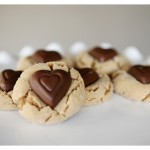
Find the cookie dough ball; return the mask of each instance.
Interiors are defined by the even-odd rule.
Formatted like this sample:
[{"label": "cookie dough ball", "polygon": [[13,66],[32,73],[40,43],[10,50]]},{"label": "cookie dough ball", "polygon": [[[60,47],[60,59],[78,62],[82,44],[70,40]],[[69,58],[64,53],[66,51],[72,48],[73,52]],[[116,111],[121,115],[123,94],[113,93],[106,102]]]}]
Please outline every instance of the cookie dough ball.
[{"label": "cookie dough ball", "polygon": [[16,71],[8,69],[3,71],[0,74],[0,110],[16,110],[17,108],[16,103],[15,105],[12,99],[12,91],[15,84],[19,77],[22,72],[20,71]]},{"label": "cookie dough ball", "polygon": [[42,124],[48,124],[61,122],[69,118],[79,111],[85,100],[85,94],[84,83],[82,78],[79,73],[75,69],[67,67],[65,63],[61,62],[50,62],[46,63],[42,63],[36,64],[24,71],[19,79],[16,83],[12,95],[14,103],[18,104],[20,114],[27,120],[33,123]]},{"label": "cookie dough ball", "polygon": [[103,49],[99,47],[96,47],[87,52],[83,52],[78,55],[75,59],[75,65],[79,68],[83,68],[87,67],[92,68],[98,72],[103,72],[107,74],[112,74],[114,71],[119,70],[121,69],[126,70],[129,68],[130,64],[128,60],[123,56],[116,51],[117,50],[111,49]]},{"label": "cookie dough ball", "polygon": [[84,106],[89,106],[99,104],[110,99],[112,95],[113,91],[113,86],[111,82],[109,77],[106,74],[102,73],[98,75],[93,69],[89,68],[84,68],[80,69],[76,68],[78,70],[82,77],[84,81],[86,93],[87,98],[86,99],[84,103]]},{"label": "cookie dough ball", "polygon": [[62,57],[58,52],[54,51],[47,51],[43,49],[39,49],[41,50],[37,50],[32,56],[30,56],[23,58],[20,59],[17,65],[17,70],[24,70],[33,65],[39,63],[44,63],[52,61],[64,61],[70,68],[73,65],[71,59],[67,58],[62,58]]},{"label": "cookie dough ball", "polygon": [[114,88],[115,92],[131,100],[138,101],[150,101],[150,66],[146,66],[136,65],[134,66],[133,66],[127,71],[129,72],[123,71],[117,71],[112,75],[114,86]]}]

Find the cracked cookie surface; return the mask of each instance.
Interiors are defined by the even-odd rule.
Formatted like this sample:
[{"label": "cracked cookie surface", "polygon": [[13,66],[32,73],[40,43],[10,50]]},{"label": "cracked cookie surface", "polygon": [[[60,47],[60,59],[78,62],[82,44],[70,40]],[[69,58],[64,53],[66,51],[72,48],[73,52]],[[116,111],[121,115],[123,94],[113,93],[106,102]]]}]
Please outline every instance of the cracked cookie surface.
[{"label": "cracked cookie surface", "polygon": [[100,78],[99,80],[98,80],[94,83],[86,87],[85,88],[87,97],[85,101],[84,106],[88,106],[92,105],[99,104],[108,100],[111,98],[113,91],[113,86],[111,82],[109,77],[105,74],[101,74],[103,73],[99,74]]},{"label": "cracked cookie surface", "polygon": [[122,70],[126,70],[130,67],[130,63],[129,62],[126,58],[121,55],[118,55],[111,59],[104,62],[100,62],[91,56],[90,56],[88,52],[84,52],[80,53],[77,57],[76,55],[75,61],[75,65],[80,68],[82,68],[87,67],[92,68],[97,72],[103,72],[109,74],[113,73],[114,71],[122,69]]},{"label": "cracked cookie surface", "polygon": [[150,84],[144,84],[135,79],[135,78],[125,71],[117,71],[112,75],[113,85],[114,83],[114,88],[115,92],[122,96],[123,96],[131,100],[136,101],[150,101]]},{"label": "cracked cookie surface", "polygon": [[[12,95],[14,103],[18,104],[19,112],[25,119],[33,123],[44,124],[48,124],[61,122],[69,118],[79,111],[81,106],[83,105],[85,98],[85,92],[83,80],[80,75],[76,70],[72,68],[68,68],[63,62],[47,62],[49,63],[44,63],[36,64],[24,71],[21,76],[16,83]],[[46,105],[35,93],[31,88],[29,81],[29,79],[33,73],[39,70],[48,70],[50,71],[60,69],[65,71],[69,73],[71,77],[72,81],[71,85],[69,89],[65,95],[54,109],[53,109],[49,106]]]},{"label": "cracked cookie surface", "polygon": [[0,110],[17,110],[17,106],[16,105],[13,101],[11,95],[12,95],[12,91],[8,92],[7,92],[0,90]]}]

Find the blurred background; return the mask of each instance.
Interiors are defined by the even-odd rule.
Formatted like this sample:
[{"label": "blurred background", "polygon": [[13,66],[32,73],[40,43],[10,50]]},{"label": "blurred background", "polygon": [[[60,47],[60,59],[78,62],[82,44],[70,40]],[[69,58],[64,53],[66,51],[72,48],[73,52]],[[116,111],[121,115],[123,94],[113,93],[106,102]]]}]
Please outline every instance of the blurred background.
[{"label": "blurred background", "polygon": [[42,48],[46,47],[49,43],[54,41],[58,42],[63,46],[66,51],[69,51],[70,47],[73,43],[77,41],[81,41],[86,43],[89,48],[103,42],[107,42],[110,43],[120,51],[126,47],[130,45],[135,46],[141,50],[143,54],[147,55],[149,54],[150,36],[150,6],[140,5],[142,6],[110,5],[49,5],[6,5],[8,6],[2,5],[0,7],[0,50],[6,50],[15,54],[25,45],[31,45],[36,48]]}]

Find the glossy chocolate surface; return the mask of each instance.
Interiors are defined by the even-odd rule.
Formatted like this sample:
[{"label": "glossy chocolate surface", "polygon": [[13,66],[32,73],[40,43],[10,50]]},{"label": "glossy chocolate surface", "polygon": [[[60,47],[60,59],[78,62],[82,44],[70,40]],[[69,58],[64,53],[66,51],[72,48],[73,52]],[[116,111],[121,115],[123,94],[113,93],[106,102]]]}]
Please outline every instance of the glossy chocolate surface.
[{"label": "glossy chocolate surface", "polygon": [[113,49],[109,49],[105,50],[107,49],[103,49],[100,47],[96,47],[94,48],[93,49],[89,51],[89,54],[99,61],[102,62],[104,62],[110,59],[111,59],[117,55],[119,54]]},{"label": "glossy chocolate surface", "polygon": [[129,70],[128,73],[138,80],[139,81],[144,84],[146,84],[150,83],[150,66],[134,65],[136,66],[132,66]]},{"label": "glossy chocolate surface", "polygon": [[81,69],[77,68],[76,69],[80,74],[82,77],[84,81],[85,86],[91,85],[92,84],[98,80],[99,80],[100,77],[98,75],[92,68],[79,68]]},{"label": "glossy chocolate surface", "polygon": [[52,61],[57,61],[62,59],[62,57],[58,52],[54,51],[39,50],[37,52],[32,55],[32,59],[37,63],[44,63]]},{"label": "glossy chocolate surface", "polygon": [[30,81],[31,88],[32,88],[35,93],[39,96],[44,103],[48,105],[52,108],[56,107],[59,102],[60,102],[67,92],[71,84],[72,79],[69,73],[63,70],[58,70],[50,71],[44,70],[40,70],[36,72],[31,76]]},{"label": "glossy chocolate surface", "polygon": [[12,90],[13,90],[13,88],[16,82],[20,76],[22,72],[23,71],[16,71],[9,69],[5,70],[0,73],[0,89],[4,91],[8,92]]}]

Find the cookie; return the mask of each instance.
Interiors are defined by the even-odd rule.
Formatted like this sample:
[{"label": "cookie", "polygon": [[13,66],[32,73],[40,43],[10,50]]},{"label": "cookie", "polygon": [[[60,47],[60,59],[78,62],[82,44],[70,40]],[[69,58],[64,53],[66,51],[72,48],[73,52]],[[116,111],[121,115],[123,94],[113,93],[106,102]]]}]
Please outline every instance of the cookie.
[{"label": "cookie", "polygon": [[80,68],[84,68],[89,67],[87,68],[92,68],[97,72],[103,72],[107,74],[112,74],[114,71],[119,70],[121,69],[126,70],[129,68],[130,64],[128,60],[123,56],[116,51],[117,50],[111,49],[103,49],[99,47],[96,47],[86,52],[83,52],[78,55],[77,56],[75,59],[75,63],[76,67]]},{"label": "cookie", "polygon": [[19,107],[19,114],[27,120],[33,123],[42,124],[48,124],[61,122],[69,118],[79,111],[84,102],[85,98],[85,94],[84,83],[82,78],[78,72],[73,68],[68,68],[66,64],[62,62],[49,62],[47,63],[41,63],[33,65],[23,72],[21,76],[16,83],[12,94],[13,100]]},{"label": "cookie", "polygon": [[3,71],[0,74],[0,110],[16,110],[17,108],[16,103],[15,105],[12,99],[12,91],[15,84],[19,77],[22,72],[20,71],[16,71],[8,69]]},{"label": "cookie", "polygon": [[136,66],[132,66],[128,71],[115,71],[117,72],[113,73],[112,78],[114,84],[114,88],[115,92],[131,100],[136,101],[150,101],[150,66],[134,65]]},{"label": "cookie", "polygon": [[89,106],[99,104],[108,100],[111,98],[113,91],[113,86],[108,75],[107,75],[103,73],[98,74],[91,68],[81,68],[83,69],[75,68],[78,70],[82,77],[84,81],[86,94],[87,97],[84,103],[84,106]]},{"label": "cookie", "polygon": [[71,59],[67,58],[63,58],[58,52],[54,51],[48,51],[41,49],[39,50],[38,50],[31,56],[30,56],[23,58],[20,59],[17,65],[17,68],[15,69],[20,70],[24,70],[33,65],[39,63],[44,63],[52,61],[64,61],[70,68],[73,65]]}]

